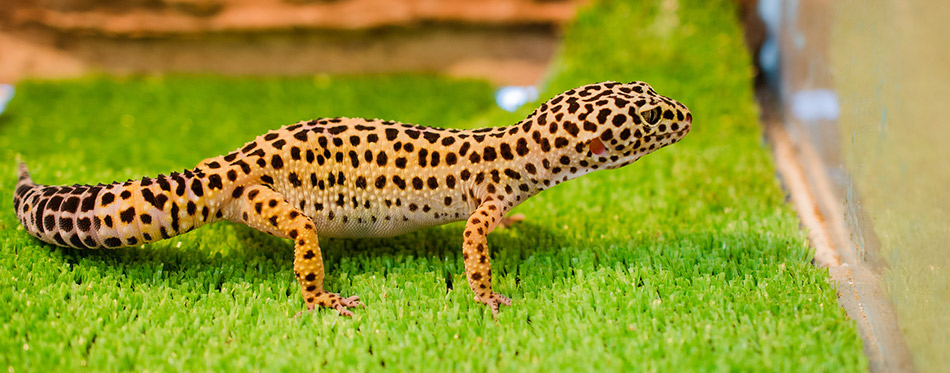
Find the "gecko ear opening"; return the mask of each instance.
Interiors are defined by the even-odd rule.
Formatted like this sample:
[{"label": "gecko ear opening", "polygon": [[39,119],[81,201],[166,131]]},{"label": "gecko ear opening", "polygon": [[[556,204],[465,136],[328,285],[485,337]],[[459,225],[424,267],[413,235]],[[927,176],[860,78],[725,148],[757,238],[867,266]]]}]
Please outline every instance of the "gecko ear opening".
[{"label": "gecko ear opening", "polygon": [[601,156],[606,154],[606,149],[605,145],[599,138],[595,138],[590,142],[589,147],[591,152],[595,155]]}]

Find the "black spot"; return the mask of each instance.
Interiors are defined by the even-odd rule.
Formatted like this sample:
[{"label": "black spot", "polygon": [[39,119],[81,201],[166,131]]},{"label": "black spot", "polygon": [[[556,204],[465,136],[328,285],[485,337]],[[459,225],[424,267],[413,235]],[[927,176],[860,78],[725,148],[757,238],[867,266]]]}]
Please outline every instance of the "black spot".
[{"label": "black spot", "polygon": [[75,213],[79,206],[80,200],[78,197],[73,196],[65,200],[61,207],[63,212],[68,212]]},{"label": "black spot", "polygon": [[393,176],[393,181],[399,188],[404,190],[406,187],[406,181],[400,177],[398,176]]},{"label": "black spot", "polygon": [[430,166],[434,167],[438,166],[438,165],[440,161],[440,153],[436,152],[433,152],[430,157],[431,161],[430,162]]},{"label": "black spot", "polygon": [[499,147],[502,158],[506,160],[511,160],[515,157],[510,146],[506,143],[502,143]]},{"label": "black spot", "polygon": [[[48,199],[48,203],[46,204],[46,208],[50,209],[52,211],[59,211],[59,209],[62,203],[63,199],[63,197],[58,195],[56,195]],[[105,196],[102,198],[105,199]],[[113,197],[114,199],[114,194]]]},{"label": "black spot", "polygon": [[481,161],[481,157],[478,153],[474,152],[470,155],[469,160],[472,163],[478,163]]},{"label": "black spot", "polygon": [[451,166],[456,164],[457,162],[457,157],[455,153],[450,152],[446,154],[445,161],[447,165]]},{"label": "black spot", "polygon": [[417,139],[420,137],[421,133],[420,131],[412,129],[408,129],[404,131],[404,133],[413,139]]},{"label": "black spot", "polygon": [[73,228],[73,221],[71,218],[67,217],[61,217],[59,220],[59,229],[62,231],[68,232],[72,230]]},{"label": "black spot", "polygon": [[288,180],[291,184],[291,185],[295,187],[299,187],[302,185],[302,181],[298,178],[298,176],[295,172],[291,172],[288,176]]},{"label": "black spot", "polygon": [[132,194],[131,193],[129,190],[125,190],[120,193],[120,197],[124,200],[126,200],[130,198]]},{"label": "black spot", "polygon": [[516,143],[516,147],[515,149],[516,153],[520,156],[524,156],[528,154],[529,150],[527,146],[527,141],[523,138],[519,138]]},{"label": "black spot", "polygon": [[564,123],[563,128],[571,135],[576,137],[579,133],[580,130],[578,126],[573,122],[569,121]]},{"label": "black spot", "polygon": [[248,154],[248,156],[251,156],[262,157],[265,155],[265,151],[262,149],[258,149],[253,152]]},{"label": "black spot", "polygon": [[197,211],[197,205],[192,201],[188,201],[186,208],[186,211],[188,215],[194,215]]},{"label": "black spot", "polygon": [[226,174],[226,178],[227,177],[229,181],[235,181],[237,177],[237,174],[235,170],[228,170]]},{"label": "black spot", "polygon": [[260,179],[264,184],[273,185],[274,183],[274,181],[272,177],[268,175],[262,175]]},{"label": "black spot", "polygon": [[521,174],[509,168],[504,170],[505,175],[509,177],[509,178],[516,179],[516,180],[521,178]]},{"label": "black spot", "polygon": [[600,124],[605,124],[609,115],[611,111],[609,109],[605,108],[600,110],[597,116],[597,119]]},{"label": "black spot", "polygon": [[[171,227],[173,231],[178,232],[179,230],[179,208],[177,204],[173,202],[170,213],[171,219],[172,217]],[[111,226],[111,217],[107,216],[106,220],[107,226]]]},{"label": "black spot", "polygon": [[134,221],[135,213],[135,208],[133,207],[129,207],[129,208],[125,210],[120,212],[120,219],[121,221],[126,223],[130,223]]},{"label": "black spot", "polygon": [[286,145],[286,141],[282,139],[280,140],[275,141],[271,144],[274,148],[278,149],[282,149],[282,147]]},{"label": "black spot", "polygon": [[489,146],[484,148],[483,153],[483,157],[485,161],[493,161],[497,158],[497,154],[494,148]]},{"label": "black spot", "polygon": [[437,189],[438,187],[438,182],[436,178],[434,177],[429,177],[427,181],[427,185],[428,185],[430,189]]},{"label": "black spot", "polygon": [[448,136],[443,138],[442,139],[441,144],[444,146],[449,146],[453,144],[456,141],[454,137],[450,136]]},{"label": "black spot", "polygon": [[345,204],[345,198],[344,194],[340,193],[339,195],[338,193],[338,198],[336,202],[337,205],[341,207],[343,207]]},{"label": "black spot", "polygon": [[465,156],[470,147],[470,145],[468,142],[464,142],[461,146],[459,150],[459,156]]},{"label": "black spot", "polygon": [[577,103],[576,98],[572,97],[567,100],[569,105],[567,109],[569,114],[573,114],[577,112],[580,108],[580,105]]},{"label": "black spot", "polygon": [[496,183],[499,183],[500,181],[500,174],[498,170],[492,170],[490,173],[492,177],[492,181]]},{"label": "black spot", "polygon": [[341,126],[337,126],[327,129],[328,134],[336,135],[345,131],[346,131],[347,127],[348,126],[342,125]]},{"label": "black spot", "polygon": [[559,162],[564,165],[569,165],[570,163],[570,158],[567,156],[562,156],[561,158],[560,156]]},{"label": "black spot", "polygon": [[376,157],[376,161],[377,165],[381,166],[385,166],[387,164],[388,158],[387,154],[383,151],[378,152],[378,153]]},{"label": "black spot", "polygon": [[[43,220],[43,225],[42,223],[43,229],[44,227],[46,231],[51,231],[55,228],[56,224],[56,216],[54,215],[47,215]],[[40,224],[37,221],[36,225],[40,228]],[[40,216],[38,213],[37,218]]]},{"label": "black spot", "polygon": [[300,141],[306,141],[308,137],[308,130],[305,129],[295,133],[293,136],[296,139]]},{"label": "black spot", "polygon": [[425,167],[427,163],[427,159],[426,158],[428,154],[428,150],[426,149],[420,149],[418,153],[418,163],[420,167]]},{"label": "black spot", "polygon": [[394,163],[396,167],[402,169],[406,167],[407,160],[404,157],[400,157],[396,159]]},{"label": "black spot", "polygon": [[138,217],[140,217],[140,221],[144,224],[150,224],[152,220],[152,219],[151,215],[147,214],[142,214]]},{"label": "black spot", "polygon": [[349,140],[351,145],[354,146],[355,146],[359,145],[361,140],[359,136],[353,135],[354,136],[350,136]]},{"label": "black spot", "polygon": [[293,160],[300,160],[301,158],[301,149],[295,146],[291,148],[291,156]]},{"label": "black spot", "polygon": [[243,186],[237,186],[232,192],[232,198],[239,198],[243,194],[244,188]]},{"label": "black spot", "polygon": [[253,149],[257,146],[257,143],[255,142],[251,142],[247,144],[242,148],[242,152],[247,153]]},{"label": "black spot", "polygon": [[456,181],[455,177],[452,175],[448,175],[446,178],[446,184],[448,188],[452,189],[455,187]]},{"label": "black spot", "polygon": [[113,247],[113,248],[121,246],[122,244],[120,239],[115,237],[110,237],[103,241],[106,246],[109,247]]},{"label": "black spot", "polygon": [[584,124],[584,130],[592,132],[596,131],[597,127],[594,123],[589,121],[585,121]]},{"label": "black spot", "polygon": [[543,138],[540,144],[541,144],[541,150],[544,152],[549,152],[551,149],[551,144],[548,138]]},{"label": "black spot", "polygon": [[395,140],[398,135],[398,130],[391,128],[387,128],[385,131],[385,135],[386,135],[388,140],[391,141]]},{"label": "black spot", "polygon": [[557,137],[554,142],[555,149],[556,148],[562,148],[568,145],[569,143],[567,139],[563,137]]},{"label": "black spot", "polygon": [[191,186],[191,189],[195,196],[201,197],[203,194],[203,187],[201,183],[198,179],[194,179]]},{"label": "black spot", "polygon": [[618,114],[613,117],[612,122],[614,126],[621,127],[626,121],[627,117],[624,114],[620,113],[622,114]]},{"label": "black spot", "polygon": [[95,201],[99,192],[101,188],[95,187],[90,189],[90,193],[84,197],[81,203],[81,207],[80,208],[82,212],[86,212],[92,210],[95,206]]},{"label": "black spot", "polygon": [[269,141],[271,141],[275,139],[280,136],[276,133],[267,133],[269,134],[265,135],[264,140]]},{"label": "black spot", "polygon": [[239,160],[234,163],[241,167],[243,173],[248,174],[251,172],[251,168],[247,163],[242,160]]},{"label": "black spot", "polygon": [[219,189],[223,188],[222,180],[220,176],[221,175],[213,174],[208,176],[208,187],[211,189]]},{"label": "black spot", "polygon": [[413,188],[417,190],[421,190],[423,188],[424,184],[423,180],[422,179],[418,177],[414,177],[412,181]]},{"label": "black spot", "polygon": [[629,129],[625,128],[619,135],[619,138],[622,140],[627,140],[630,136],[631,134]]},{"label": "black spot", "polygon": [[434,132],[427,132],[423,134],[424,138],[429,141],[430,144],[434,144],[438,140],[440,136],[438,133]]},{"label": "black spot", "polygon": [[91,229],[92,225],[92,224],[91,220],[87,217],[82,217],[84,218],[77,219],[76,224],[77,228],[81,231],[83,232],[87,232]]},{"label": "black spot", "polygon": [[382,189],[385,187],[386,181],[386,177],[384,176],[378,176],[375,181],[375,185],[378,189]]},{"label": "black spot", "polygon": [[471,174],[469,170],[465,169],[460,173],[460,177],[462,181],[464,181],[468,180],[471,176]]},{"label": "black spot", "polygon": [[283,168],[283,160],[278,154],[274,154],[271,159],[271,167],[277,170]]},{"label": "black spot", "polygon": [[361,189],[365,189],[367,185],[366,179],[362,176],[358,176],[355,181],[356,188],[357,187]]}]

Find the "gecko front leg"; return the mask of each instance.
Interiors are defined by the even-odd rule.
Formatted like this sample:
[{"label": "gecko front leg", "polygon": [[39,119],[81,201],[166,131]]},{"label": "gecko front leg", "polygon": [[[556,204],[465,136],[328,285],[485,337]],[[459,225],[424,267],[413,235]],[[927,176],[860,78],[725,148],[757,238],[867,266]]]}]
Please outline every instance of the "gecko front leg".
[{"label": "gecko front leg", "polygon": [[314,223],[298,209],[290,204],[276,191],[260,185],[255,185],[246,188],[236,187],[232,195],[233,199],[228,210],[228,219],[234,222],[245,224],[255,229],[275,236],[295,240],[294,259],[294,274],[301,287],[301,292],[306,304],[307,310],[311,310],[318,306],[336,309],[343,316],[354,315],[347,309],[363,305],[357,296],[344,298],[337,294],[323,290],[324,266]]},{"label": "gecko front leg", "polygon": [[491,280],[492,274],[487,243],[487,236],[501,220],[505,213],[501,206],[493,201],[486,201],[480,205],[468,219],[463,235],[463,257],[467,277],[470,287],[476,295],[475,299],[491,308],[493,315],[497,315],[500,305],[511,305],[511,300],[503,295],[493,292]]}]

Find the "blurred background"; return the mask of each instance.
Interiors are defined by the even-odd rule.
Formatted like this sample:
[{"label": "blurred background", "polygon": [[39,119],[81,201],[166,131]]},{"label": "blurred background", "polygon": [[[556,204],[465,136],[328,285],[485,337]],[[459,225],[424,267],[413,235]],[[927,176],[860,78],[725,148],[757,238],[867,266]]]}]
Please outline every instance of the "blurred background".
[{"label": "blurred background", "polygon": [[950,137],[950,84],[950,51],[943,46],[950,37],[950,2],[919,0],[830,1],[820,0],[760,0],[759,13],[767,24],[767,39],[757,55],[769,89],[778,102],[774,110],[798,149],[798,159],[817,202],[816,213],[828,227],[826,239],[837,248],[838,257],[828,261],[833,278],[839,279],[839,302],[862,309],[863,317],[856,317],[866,340],[865,351],[872,360],[893,371],[945,371],[950,363],[950,291],[950,168],[950,147],[945,143]]},{"label": "blurred background", "polygon": [[[796,147],[796,161],[802,168],[836,254],[816,264],[828,267],[839,282],[839,298],[862,328],[872,366],[901,370],[942,371],[950,362],[950,276],[950,204],[949,127],[950,107],[950,51],[944,45],[950,38],[950,1],[856,0],[741,0],[737,18],[745,25],[747,43],[761,71],[749,84],[758,84],[764,100],[763,110],[784,129]],[[535,86],[542,83],[557,49],[560,32],[586,0],[5,0],[0,12],[0,83],[12,84],[23,78],[64,78],[92,74],[209,73],[231,75],[353,74],[417,71],[488,80],[495,86]]]},{"label": "blurred background", "polygon": [[245,74],[294,75],[318,73],[369,73],[415,71],[439,72],[452,76],[485,78],[497,84],[537,84],[557,47],[558,29],[572,18],[583,0],[257,0],[6,0],[0,12],[0,83],[10,83],[24,76],[47,77],[69,77],[95,72],[119,73],[198,72],[240,75]]}]

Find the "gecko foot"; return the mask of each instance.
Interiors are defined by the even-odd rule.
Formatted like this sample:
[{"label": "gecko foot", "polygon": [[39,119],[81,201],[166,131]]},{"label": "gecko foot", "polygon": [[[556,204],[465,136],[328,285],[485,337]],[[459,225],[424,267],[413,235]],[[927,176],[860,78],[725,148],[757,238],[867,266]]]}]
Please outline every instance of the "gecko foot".
[{"label": "gecko foot", "polygon": [[493,292],[490,296],[480,299],[476,297],[476,300],[480,302],[489,306],[492,310],[493,316],[497,316],[499,309],[500,305],[511,306],[511,301],[509,298],[497,293]]},{"label": "gecko foot", "polygon": [[298,317],[305,312],[314,310],[317,306],[329,308],[332,308],[338,311],[340,315],[349,317],[354,315],[348,308],[362,307],[364,304],[360,302],[360,298],[357,296],[343,298],[337,293],[322,292],[314,296],[306,297],[307,304],[307,308],[305,311],[301,311],[294,317]]}]

